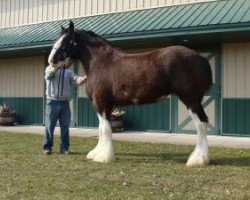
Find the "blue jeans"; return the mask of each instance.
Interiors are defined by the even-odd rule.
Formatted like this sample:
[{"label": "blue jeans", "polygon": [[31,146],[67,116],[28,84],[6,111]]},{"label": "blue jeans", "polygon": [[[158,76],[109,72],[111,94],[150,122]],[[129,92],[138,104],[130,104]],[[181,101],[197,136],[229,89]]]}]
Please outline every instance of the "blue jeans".
[{"label": "blue jeans", "polygon": [[71,113],[69,105],[69,101],[68,101],[47,100],[46,110],[45,123],[45,131],[44,138],[43,149],[51,151],[53,146],[54,136],[54,131],[57,121],[58,119],[59,121],[61,134],[61,138],[60,149],[61,152],[69,150],[69,129],[70,123]]}]

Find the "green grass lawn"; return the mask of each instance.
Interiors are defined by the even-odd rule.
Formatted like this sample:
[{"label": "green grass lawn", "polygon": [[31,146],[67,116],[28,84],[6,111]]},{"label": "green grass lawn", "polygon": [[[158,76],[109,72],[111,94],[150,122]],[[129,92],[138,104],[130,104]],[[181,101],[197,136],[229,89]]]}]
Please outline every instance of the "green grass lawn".
[{"label": "green grass lawn", "polygon": [[41,135],[0,133],[0,199],[39,199],[43,200],[53,199],[64,200],[68,199],[72,200],[79,199],[106,199],[110,200],[123,199],[150,199],[148,200],[162,199],[250,199],[250,149],[246,150],[242,149],[216,148],[210,148],[211,164],[205,167],[199,168],[187,168],[185,165],[187,159],[194,147],[188,146],[180,146],[164,144],[135,143],[114,141],[116,156],[115,163],[107,164],[96,163],[86,160],[86,154],[96,145],[97,139],[88,139],[76,137],[71,137],[71,149],[75,153],[70,155],[58,155],[59,137],[56,137],[54,152],[52,155],[48,156],[43,155],[41,149],[43,137]]}]

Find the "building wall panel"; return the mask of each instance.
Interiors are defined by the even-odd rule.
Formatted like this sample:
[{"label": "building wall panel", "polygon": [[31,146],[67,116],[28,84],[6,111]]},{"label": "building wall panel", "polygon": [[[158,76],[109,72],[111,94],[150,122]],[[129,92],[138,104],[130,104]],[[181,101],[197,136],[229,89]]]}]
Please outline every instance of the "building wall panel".
[{"label": "building wall panel", "polygon": [[9,105],[14,109],[16,113],[15,120],[18,124],[27,125],[35,124],[36,125],[42,125],[43,123],[43,98],[41,97],[36,97],[32,98],[28,97],[0,97],[0,104],[2,105],[4,104]]},{"label": "building wall panel", "polygon": [[91,0],[85,0],[85,15],[91,15],[92,13],[92,9]]},{"label": "building wall panel", "polygon": [[44,57],[41,56],[37,57],[31,57],[11,59],[0,59],[0,97],[43,97],[44,91]]},{"label": "building wall panel", "polygon": [[222,93],[223,97],[222,116],[222,130],[224,134],[241,135],[250,135],[250,125],[249,121],[250,117],[249,115],[250,111],[250,91],[249,87],[250,83],[249,76],[250,78],[250,69],[249,65],[250,61],[250,43],[231,43],[229,44],[223,44],[222,49],[222,65],[223,71],[222,75],[223,85]]},{"label": "building wall panel", "polygon": [[[10,17],[9,15],[10,19],[9,20],[10,25],[8,26],[12,26],[14,24],[15,18],[15,10],[14,12],[10,12]],[[10,5],[15,5],[13,4],[14,0],[10,0]],[[15,8],[10,8],[10,11],[13,9],[14,11]]]},{"label": "building wall panel", "polygon": [[23,19],[23,24],[27,24],[27,23],[31,22],[32,19],[31,18],[29,19],[30,16],[29,15],[30,11],[29,13],[29,1],[27,0],[23,0],[22,9],[19,10],[22,11],[23,11],[23,16],[22,21]]},{"label": "building wall panel", "polygon": [[47,20],[50,21],[54,19],[54,18],[57,19],[56,12],[54,9],[54,4],[50,4],[48,1],[47,6]]},{"label": "building wall panel", "polygon": [[[25,0],[20,0],[19,3],[19,11],[17,11],[18,13],[18,21],[14,23],[16,24],[14,25],[24,24],[23,19],[23,14],[24,8],[23,9],[24,1]],[[6,21],[8,20],[6,19],[5,19]]]},{"label": "building wall panel", "polygon": [[223,101],[223,107],[222,130],[224,134],[237,135],[250,135],[250,99],[242,98],[224,98]]},{"label": "building wall panel", "polygon": [[[36,6],[38,11],[37,16],[37,21],[33,20],[33,22],[38,22],[43,21],[43,6],[42,1],[44,0],[38,0],[37,3],[37,5]],[[19,23],[16,25],[21,25]],[[58,6],[59,8],[59,5]]]},{"label": "building wall panel", "polygon": [[2,0],[1,1],[1,27],[5,27],[9,25],[4,24],[6,23],[6,19],[8,14],[6,8],[6,1]]},{"label": "building wall panel", "polygon": [[18,16],[19,18],[18,14],[19,6],[19,2],[15,3],[15,0],[11,0],[12,10],[11,8],[12,12],[11,13],[10,26],[14,26],[16,22],[17,20],[18,22]]},{"label": "building wall panel", "polygon": [[224,44],[222,48],[222,53],[223,59],[222,63],[223,73],[223,97],[228,98],[250,98],[250,92],[249,87],[248,87],[250,83],[249,79],[250,75],[250,70],[248,64],[250,60],[249,55],[250,57],[250,43],[234,43],[230,44]]},{"label": "building wall panel", "polygon": [[69,18],[100,14],[112,12],[118,12],[138,9],[154,7],[193,3],[199,2],[212,1],[213,0],[111,0],[65,0],[61,1],[55,0],[12,0],[8,1],[4,0],[0,0],[0,9],[1,13],[0,18],[0,27],[5,27],[21,25],[29,23],[34,23],[44,21],[48,21]]},{"label": "building wall panel", "polygon": [[11,106],[16,112],[16,121],[20,124],[36,124],[43,125],[43,107],[44,85],[44,56],[37,56],[35,57],[30,57],[12,58],[0,59],[0,104],[6,104]]}]

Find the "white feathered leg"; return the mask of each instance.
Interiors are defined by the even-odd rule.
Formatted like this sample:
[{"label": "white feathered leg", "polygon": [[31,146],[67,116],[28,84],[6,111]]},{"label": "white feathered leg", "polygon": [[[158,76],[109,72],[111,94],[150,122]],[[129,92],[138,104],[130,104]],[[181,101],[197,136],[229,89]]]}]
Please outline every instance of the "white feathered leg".
[{"label": "white feathered leg", "polygon": [[103,143],[102,140],[103,137],[101,129],[102,125],[101,126],[102,121],[99,120],[99,131],[98,142],[95,148],[88,153],[86,157],[88,158],[86,159],[94,160],[94,159],[97,154],[97,153],[101,151],[101,149],[100,149],[102,145],[101,144]]},{"label": "white feathered leg", "polygon": [[109,122],[106,118],[105,116],[101,116],[100,114],[96,114],[98,115],[99,123],[99,140],[97,145],[93,150],[88,153],[87,158],[90,159],[91,159],[97,162],[108,163],[113,161],[114,159],[114,153],[112,139],[112,132],[111,127]]},{"label": "white feathered leg", "polygon": [[209,163],[209,158],[208,145],[206,136],[207,132],[207,123],[205,122],[201,122],[197,115],[189,110],[190,115],[192,118],[194,122],[194,124],[198,134],[198,138],[196,146],[194,150],[190,156],[187,162],[187,166],[195,167],[196,166],[203,166]]}]

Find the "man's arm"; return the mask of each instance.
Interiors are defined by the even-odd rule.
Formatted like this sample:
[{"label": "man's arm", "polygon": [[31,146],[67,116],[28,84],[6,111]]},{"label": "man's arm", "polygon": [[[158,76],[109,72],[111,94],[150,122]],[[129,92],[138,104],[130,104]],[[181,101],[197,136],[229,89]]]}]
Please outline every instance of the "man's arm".
[{"label": "man's arm", "polygon": [[45,72],[45,79],[48,80],[52,80],[50,79],[54,78],[56,70],[57,69],[53,67],[49,65],[49,66],[46,67]]},{"label": "man's arm", "polygon": [[86,81],[87,77],[85,76],[81,77],[83,76],[78,76],[75,74],[74,73],[72,70],[68,70],[69,75],[70,73],[71,81],[75,84],[80,85],[84,83]]}]

